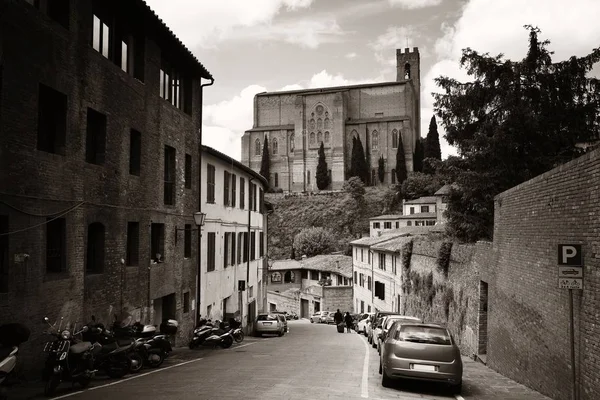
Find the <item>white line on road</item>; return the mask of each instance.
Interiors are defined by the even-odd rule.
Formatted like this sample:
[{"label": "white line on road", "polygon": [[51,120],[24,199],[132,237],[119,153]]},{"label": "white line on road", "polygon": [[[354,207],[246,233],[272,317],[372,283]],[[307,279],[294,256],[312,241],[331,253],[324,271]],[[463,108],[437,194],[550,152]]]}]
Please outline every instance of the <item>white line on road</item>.
[{"label": "white line on road", "polygon": [[[154,370],[146,373],[140,374],[135,375],[128,378],[123,379],[113,382],[98,386],[92,387],[86,390],[82,390],[57,397],[54,397],[53,400],[63,399],[69,397],[86,392],[118,384],[152,374],[158,372],[184,365],[202,360],[204,358],[199,358],[193,360],[182,362],[178,364],[173,365]],[[237,347],[242,347],[241,345]]]},{"label": "white line on road", "polygon": [[233,350],[244,347],[252,345],[257,343],[259,342],[252,342],[250,343],[249,343],[242,345],[237,346],[228,348],[227,350]]},{"label": "white line on road", "polygon": [[368,384],[369,362],[369,346],[367,342],[367,341],[361,338],[365,346],[365,356],[364,360],[362,377],[361,390],[361,397],[364,398],[368,398]]},{"label": "white line on road", "polygon": [[455,394],[455,398],[458,400],[465,400],[462,396],[457,394],[456,396]]}]

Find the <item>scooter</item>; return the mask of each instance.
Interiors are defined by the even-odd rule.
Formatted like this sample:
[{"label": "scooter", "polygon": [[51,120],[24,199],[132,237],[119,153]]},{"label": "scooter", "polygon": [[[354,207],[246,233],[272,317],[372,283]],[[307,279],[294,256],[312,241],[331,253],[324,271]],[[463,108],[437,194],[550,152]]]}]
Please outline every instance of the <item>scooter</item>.
[{"label": "scooter", "polygon": [[0,326],[0,400],[5,400],[7,395],[7,388],[11,386],[17,381],[14,375],[14,370],[17,363],[18,347],[24,342],[28,341],[30,334],[29,330],[24,324],[11,323]]},{"label": "scooter", "polygon": [[208,324],[197,327],[194,331],[194,335],[189,344],[189,348],[193,349],[199,346],[208,346],[213,347],[219,346],[223,348],[230,348],[234,341],[232,330],[225,330],[223,322],[216,321],[219,327],[213,327]]},{"label": "scooter", "polygon": [[134,338],[136,342],[136,352],[140,355],[144,365],[154,368],[158,367],[163,363],[165,359],[172,351],[172,346],[166,334],[156,334],[156,326],[152,325],[142,325],[139,321],[132,325],[126,324],[126,327],[115,327],[113,330],[115,337],[127,337]]}]

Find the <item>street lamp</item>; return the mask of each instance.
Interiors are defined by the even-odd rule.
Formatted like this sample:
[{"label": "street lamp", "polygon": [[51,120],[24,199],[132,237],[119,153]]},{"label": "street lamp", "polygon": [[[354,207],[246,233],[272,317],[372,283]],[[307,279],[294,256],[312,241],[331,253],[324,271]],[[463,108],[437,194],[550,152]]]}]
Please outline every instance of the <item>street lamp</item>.
[{"label": "street lamp", "polygon": [[193,215],[195,223],[197,227],[198,234],[197,239],[197,260],[196,283],[196,310],[194,318],[194,326],[195,328],[198,324],[200,309],[201,268],[201,227],[204,226],[206,214],[201,212],[197,212]]}]

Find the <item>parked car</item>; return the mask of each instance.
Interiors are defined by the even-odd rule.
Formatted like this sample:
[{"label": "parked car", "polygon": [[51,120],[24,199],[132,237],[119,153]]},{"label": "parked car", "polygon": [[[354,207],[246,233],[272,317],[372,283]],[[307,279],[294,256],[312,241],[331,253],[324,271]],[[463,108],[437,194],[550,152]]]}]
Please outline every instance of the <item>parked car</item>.
[{"label": "parked car", "polygon": [[330,312],[326,312],[326,314],[323,320],[324,323],[329,324],[334,324],[335,322],[334,318],[335,314],[335,312],[329,311]]},{"label": "parked car", "polygon": [[355,331],[358,333],[363,333],[366,337],[367,335],[366,326],[370,321],[370,317],[374,315],[374,313],[364,313],[362,314],[361,314],[356,325]]},{"label": "parked car", "polygon": [[257,317],[255,323],[255,333],[257,336],[261,336],[264,334],[278,334],[279,336],[283,336],[285,332],[285,327],[283,322],[285,319],[281,315],[270,313],[260,313]]},{"label": "parked car", "polygon": [[399,321],[399,323],[420,323],[423,321],[419,318],[410,316],[394,315],[383,317],[382,322],[380,328],[376,330],[377,335],[375,336],[376,342],[376,347],[380,355],[382,345],[389,331],[389,330],[396,321]]},{"label": "parked car", "polygon": [[379,372],[382,376],[382,386],[390,387],[394,379],[401,378],[406,378],[428,382],[443,382],[450,386],[454,394],[460,394],[462,387],[463,366],[460,351],[454,339],[447,329],[439,324],[411,323],[403,323],[399,321],[393,324],[386,339],[383,343],[380,358]]},{"label": "parked car", "polygon": [[398,315],[400,314],[396,312],[382,311],[377,311],[373,317],[371,321],[370,326],[368,329],[368,333],[367,338],[368,338],[368,342],[372,345],[374,344],[373,335],[373,331],[376,327],[380,320],[383,316],[392,315]]},{"label": "parked car", "polygon": [[288,327],[286,315],[287,312],[283,311],[271,311],[272,314],[281,316],[285,328],[285,332],[288,332]]},{"label": "parked car", "polygon": [[326,316],[328,313],[327,311],[317,311],[319,312],[315,312],[310,318],[311,323],[319,323],[324,322],[324,320]]}]

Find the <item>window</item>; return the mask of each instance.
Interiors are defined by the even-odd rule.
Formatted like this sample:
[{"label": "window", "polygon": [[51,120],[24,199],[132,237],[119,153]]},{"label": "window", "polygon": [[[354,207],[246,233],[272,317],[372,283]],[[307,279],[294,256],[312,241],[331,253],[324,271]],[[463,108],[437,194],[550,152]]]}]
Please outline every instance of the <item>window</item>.
[{"label": "window", "polygon": [[381,282],[377,281],[375,281],[374,290],[374,295],[382,300],[385,300],[385,284]]},{"label": "window", "polygon": [[317,129],[319,130],[323,129],[323,120],[320,118],[318,118],[317,121]]},{"label": "window", "polygon": [[361,300],[360,303],[360,312],[363,313],[364,313],[364,301]]},{"label": "window", "polygon": [[264,255],[264,232],[260,231],[262,232],[259,232],[259,257],[263,257]]},{"label": "window", "polygon": [[330,129],[331,125],[330,119],[329,118],[325,118],[324,123],[324,128],[326,129]]},{"label": "window", "polygon": [[357,271],[354,271],[354,282],[356,286],[357,280]]},{"label": "window", "polygon": [[362,287],[364,287],[364,275],[365,274],[361,273],[359,275],[359,285]]},{"label": "window", "polygon": [[129,169],[129,173],[132,175],[140,176],[141,162],[141,133],[137,131],[132,129],[130,132],[130,152]]},{"label": "window", "polygon": [[421,206],[421,212],[426,213],[424,212],[429,212],[429,206]]},{"label": "window", "polygon": [[237,264],[241,264],[242,261],[242,257],[244,249],[244,245],[243,240],[244,236],[243,232],[239,232],[241,233],[238,233],[237,255]]},{"label": "window", "polygon": [[273,138],[272,143],[272,153],[273,155],[277,155],[278,153],[278,142],[276,138]]},{"label": "window", "polygon": [[69,29],[69,0],[25,0],[29,3],[41,11],[45,11],[48,16],[54,20],[67,29]]},{"label": "window", "polygon": [[37,149],[43,151],[51,153],[64,155],[65,151],[66,128],[67,108],[67,96],[47,86],[39,84],[38,124]]},{"label": "window", "polygon": [[231,237],[231,241],[230,246],[231,250],[230,259],[230,265],[235,265],[236,263],[236,236],[235,232],[231,233],[230,232]]},{"label": "window", "polygon": [[373,150],[377,150],[378,149],[379,141],[379,136],[377,131],[375,129],[372,133],[372,148]]},{"label": "window", "polygon": [[367,279],[367,286],[368,290],[372,291],[372,281],[370,276],[368,276]]},{"label": "window", "polygon": [[183,311],[184,313],[188,313],[190,310],[190,300],[189,291],[183,293]]},{"label": "window", "polygon": [[225,206],[229,206],[230,204],[230,187],[229,189],[230,183],[230,174],[228,171],[224,171],[223,186],[224,184],[223,191],[223,205]]},{"label": "window", "polygon": [[316,133],[312,132],[310,134],[310,144],[313,145],[315,144],[316,140],[315,134]]},{"label": "window", "polygon": [[317,143],[320,144],[323,140],[323,135],[321,131],[318,131],[317,136]]},{"label": "window", "polygon": [[309,184],[310,186],[311,180],[310,171],[307,171],[307,184]]},{"label": "window", "polygon": [[249,243],[250,245],[248,234],[249,233],[245,232],[243,234],[243,241],[244,245],[243,254],[243,262],[247,262],[249,259]]},{"label": "window", "polygon": [[110,56],[110,47],[111,35],[109,26],[96,15],[93,15],[93,27],[92,44],[93,48],[107,58],[111,57]]},{"label": "window", "polygon": [[330,132],[326,131],[324,135],[324,141],[327,145],[330,141]]},{"label": "window", "polygon": [[308,271],[306,270],[301,270],[301,279],[308,279]]},{"label": "window", "polygon": [[162,67],[159,72],[159,81],[160,85],[159,92],[160,97],[166,100],[175,107],[182,110],[191,116],[192,110],[192,91],[191,80],[183,76],[180,72],[169,65],[169,63],[164,60],[162,62]]},{"label": "window", "polygon": [[231,176],[231,207],[235,207],[236,205],[236,197],[237,193],[236,192],[236,188],[237,176],[234,174],[230,174]]},{"label": "window", "polygon": [[364,251],[362,250],[365,250],[361,248],[361,262],[364,262]]},{"label": "window", "polygon": [[165,146],[164,149],[164,205],[174,205],[175,203],[176,163],[176,152],[175,148],[169,146]]},{"label": "window", "polygon": [[379,268],[385,271],[386,269],[386,255],[382,253],[380,253],[379,256]]},{"label": "window", "polygon": [[207,203],[215,203],[215,168],[212,164],[207,164],[207,199]]},{"label": "window", "polygon": [[391,226],[391,222],[384,222],[384,229],[391,229],[392,225]]},{"label": "window", "polygon": [[398,130],[394,129],[393,128],[392,135],[392,146],[394,149],[398,148]]},{"label": "window", "polygon": [[[0,238],[0,293],[8,293],[9,281],[8,283],[9,277],[8,271],[9,265],[9,235],[1,235]],[[9,233],[9,227],[8,216],[4,215],[0,215],[0,233]]]},{"label": "window", "polygon": [[87,124],[86,147],[86,162],[93,164],[100,165],[104,164],[105,158],[106,136],[107,123],[106,116],[88,107],[87,112]]},{"label": "window", "polygon": [[124,72],[128,72],[129,68],[128,59],[128,47],[126,42],[125,41],[121,41],[121,68]]},{"label": "window", "polygon": [[278,173],[275,173],[274,176],[275,180],[274,178],[274,183],[275,187],[278,187],[279,185],[278,177]]},{"label": "window", "polygon": [[415,207],[410,207],[410,214],[414,214],[415,212]]},{"label": "window", "polygon": [[433,226],[435,225],[435,221],[429,220],[427,220],[426,223],[427,226]]},{"label": "window", "polygon": [[192,187],[192,156],[188,154],[185,154],[185,177],[184,175],[185,183],[185,188],[187,189],[191,189]]},{"label": "window", "polygon": [[250,241],[250,260],[255,260],[256,258],[256,232],[251,232]]},{"label": "window", "polygon": [[105,240],[105,230],[104,225],[98,222],[93,222],[88,227],[87,244],[86,267],[86,273],[91,274],[99,274],[103,272],[104,262]]},{"label": "window", "polygon": [[289,138],[289,144],[290,152],[294,152],[295,146],[295,137],[293,133],[292,133]]},{"label": "window", "polygon": [[192,228],[191,224],[185,224],[184,227],[184,258],[191,258],[192,251],[191,240]]},{"label": "window", "polygon": [[151,252],[150,256],[151,260],[157,263],[164,262],[165,257],[164,250],[164,239],[165,235],[163,223],[151,223]]},{"label": "window", "polygon": [[395,228],[398,229],[399,229],[399,222],[396,222],[395,224]]},{"label": "window", "polygon": [[286,271],[284,275],[284,283],[294,283],[295,281],[295,274],[291,271]]},{"label": "window", "polygon": [[126,266],[137,266],[139,263],[139,222],[128,222],[127,229],[127,238],[126,261]]},{"label": "window", "polygon": [[412,221],[407,221],[407,226],[412,226]]},{"label": "window", "polygon": [[264,215],[265,211],[264,192],[262,188],[259,188],[259,212]]},{"label": "window", "polygon": [[261,144],[260,139],[257,138],[255,141],[255,154],[256,156],[260,156],[261,154]]},{"label": "window", "polygon": [[256,211],[256,205],[257,207],[256,201],[256,197],[257,185],[253,183],[252,182],[249,186],[249,206],[252,211]]},{"label": "window", "polygon": [[216,236],[215,232],[209,232],[207,235],[207,272],[210,272],[215,270],[215,257],[216,251],[215,242]]},{"label": "window", "polygon": [[373,228],[376,229],[380,229],[380,223],[378,222],[374,222],[373,224]]},{"label": "window", "polygon": [[66,271],[66,222],[64,218],[60,218],[56,219],[48,218],[46,226],[46,273],[58,273]]},{"label": "window", "polygon": [[239,198],[240,209],[244,209],[245,207],[245,179],[242,177],[240,177],[240,200]]},{"label": "window", "polygon": [[312,270],[310,271],[311,275],[311,280],[319,280],[319,272],[314,270]]},{"label": "window", "polygon": [[229,257],[230,237],[231,233],[225,231],[224,235],[224,239],[223,258],[223,265],[226,269],[229,264]]}]

